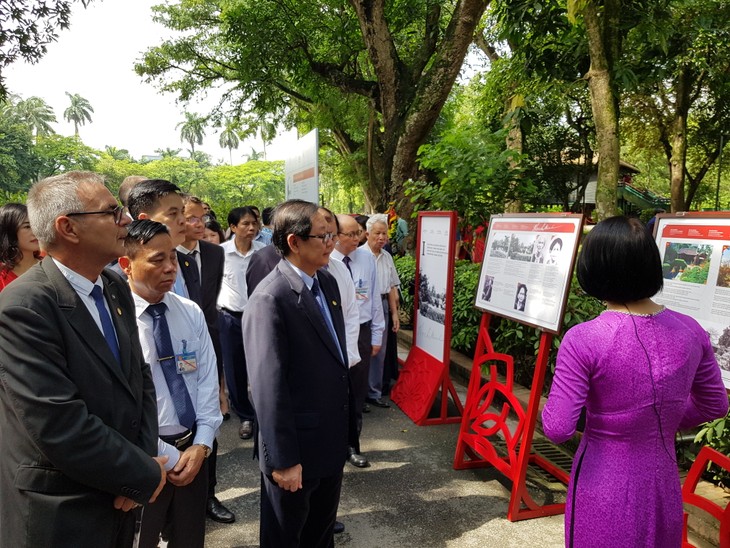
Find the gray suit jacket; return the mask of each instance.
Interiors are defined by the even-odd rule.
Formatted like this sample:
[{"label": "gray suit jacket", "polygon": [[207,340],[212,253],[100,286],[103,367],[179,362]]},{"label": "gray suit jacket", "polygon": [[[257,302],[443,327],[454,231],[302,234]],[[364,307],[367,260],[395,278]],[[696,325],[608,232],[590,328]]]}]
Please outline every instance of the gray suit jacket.
[{"label": "gray suit jacket", "polygon": [[338,340],[334,341],[314,297],[301,278],[285,261],[281,261],[258,286],[248,302],[243,318],[244,345],[253,401],[259,427],[258,450],[260,468],[264,474],[298,464],[303,465],[303,479],[322,478],[341,473],[347,454],[348,437],[354,424],[349,389],[349,377],[346,363],[342,357],[347,356],[344,323],[339,292],[336,281],[327,272],[319,271],[317,275],[332,317]]},{"label": "gray suit jacket", "polygon": [[107,299],[120,345],[121,364],[117,363],[96,323],[67,280],[49,256],[0,294],[0,445],[3,451],[0,461],[0,546],[117,546],[134,517],[112,508],[115,495],[122,495],[146,504],[159,482],[160,468],[150,457],[157,453],[157,418],[155,392],[149,366],[143,361],[130,291],[119,276],[106,270],[102,275]]}]

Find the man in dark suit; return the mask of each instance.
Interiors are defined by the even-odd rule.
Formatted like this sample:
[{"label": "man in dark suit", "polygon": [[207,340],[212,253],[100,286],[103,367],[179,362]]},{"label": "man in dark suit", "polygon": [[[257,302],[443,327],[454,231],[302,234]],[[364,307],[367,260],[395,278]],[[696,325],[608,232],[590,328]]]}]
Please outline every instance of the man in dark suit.
[{"label": "man in dark suit", "polygon": [[[183,195],[186,234],[185,241],[177,247],[178,264],[188,290],[189,297],[202,309],[215,352],[221,402],[226,397],[224,388],[223,364],[216,302],[223,278],[224,260],[224,253],[221,247],[203,240],[205,229],[203,218],[205,212],[202,201],[194,195]],[[223,523],[233,523],[236,515],[223,505],[215,495],[218,442],[216,438],[213,443],[212,451],[208,460],[208,498],[206,508],[207,514],[212,520]]]},{"label": "man in dark suit", "polygon": [[243,321],[244,342],[252,395],[258,423],[258,455],[262,478],[260,530],[261,547],[331,547],[350,430],[354,427],[348,377],[344,321],[337,282],[326,272],[319,269],[327,265],[335,237],[315,204],[294,200],[280,205],[275,214],[273,241],[283,258],[269,275],[258,285],[247,306]]},{"label": "man in dark suit", "polygon": [[153,458],[157,453],[157,417],[154,387],[149,367],[144,361],[138,338],[131,294],[120,276],[102,269],[114,258],[122,255],[128,220],[98,175],[87,172],[71,172],[35,183],[28,195],[29,220],[47,257],[0,294],[0,446],[4,449],[0,464],[0,546],[24,547],[51,546],[97,547],[132,546],[136,513],[129,510],[155,499],[165,483],[164,458]]}]

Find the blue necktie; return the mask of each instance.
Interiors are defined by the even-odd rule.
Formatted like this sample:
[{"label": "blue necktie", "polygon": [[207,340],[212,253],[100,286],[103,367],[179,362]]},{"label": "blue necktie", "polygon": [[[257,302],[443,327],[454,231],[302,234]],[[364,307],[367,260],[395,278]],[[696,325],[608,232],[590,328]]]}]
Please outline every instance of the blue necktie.
[{"label": "blue necktie", "polygon": [[193,404],[183,378],[177,372],[175,355],[165,314],[168,306],[164,303],[159,303],[148,306],[146,310],[153,318],[153,336],[160,365],[170,392],[173,403],[181,425],[189,429],[195,424],[196,415]]},{"label": "blue necktie", "polygon": [[353,273],[351,269],[350,264],[352,260],[349,256],[344,256],[343,259],[343,261],[349,272],[352,278],[354,279]]},{"label": "blue necktie", "polygon": [[119,348],[111,318],[105,306],[104,298],[101,287],[95,284],[90,294],[93,298],[100,317],[103,333],[109,347],[117,362],[121,364]]},{"label": "blue necktie", "polygon": [[311,291],[317,303],[324,318],[325,322],[338,350],[340,357],[343,358],[338,338],[330,317],[329,311],[325,308],[326,306],[320,298],[324,299],[324,295],[321,292],[319,283],[317,278],[314,277]]}]

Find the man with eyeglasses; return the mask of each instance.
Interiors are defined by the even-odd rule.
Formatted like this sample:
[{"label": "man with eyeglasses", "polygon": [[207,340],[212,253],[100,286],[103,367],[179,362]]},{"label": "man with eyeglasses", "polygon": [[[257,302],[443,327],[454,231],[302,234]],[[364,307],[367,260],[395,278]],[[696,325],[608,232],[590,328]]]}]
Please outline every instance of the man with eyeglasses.
[{"label": "man with eyeglasses", "polygon": [[349,462],[356,467],[369,467],[369,460],[359,452],[359,436],[362,430],[362,415],[369,388],[369,369],[371,357],[377,354],[381,346],[385,326],[383,310],[380,296],[377,292],[377,274],[375,260],[370,252],[358,246],[361,235],[360,226],[354,218],[348,215],[337,215],[340,228],[335,248],[331,255],[332,259],[340,261],[346,266],[354,282],[356,302],[358,303],[360,326],[358,345],[361,362],[349,369],[349,373],[354,396],[358,438],[358,442],[349,448]]},{"label": "man with eyeglasses", "polygon": [[283,258],[259,284],[252,294],[243,319],[243,336],[252,394],[258,422],[258,457],[261,474],[260,544],[262,548],[299,547],[328,548],[334,545],[333,534],[349,437],[354,427],[347,371],[348,366],[342,305],[337,283],[323,268],[328,264],[334,237],[317,205],[293,199],[278,206],[274,218],[273,243]]},{"label": "man with eyeglasses", "polygon": [[4,458],[0,459],[0,546],[22,547],[63,545],[83,547],[130,546],[133,541],[137,507],[155,500],[165,483],[164,457],[157,457],[157,416],[154,385],[137,337],[133,302],[127,286],[119,276],[103,269],[112,259],[122,255],[129,221],[99,176],[89,172],[70,172],[37,182],[29,191],[27,203],[31,227],[48,256],[0,294],[0,435]]}]

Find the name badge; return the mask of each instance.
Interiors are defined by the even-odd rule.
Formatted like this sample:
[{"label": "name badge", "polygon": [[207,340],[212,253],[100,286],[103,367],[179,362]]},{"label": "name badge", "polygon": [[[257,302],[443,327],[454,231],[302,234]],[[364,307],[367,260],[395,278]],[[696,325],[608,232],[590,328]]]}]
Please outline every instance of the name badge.
[{"label": "name badge", "polygon": [[182,352],[176,355],[176,366],[178,374],[185,374],[193,372],[197,370],[197,362],[196,351],[188,352],[186,347],[187,345],[187,340],[182,340],[183,348]]},{"label": "name badge", "polygon": [[364,281],[361,279],[359,279],[355,287],[356,297],[357,300],[368,300],[369,286],[365,285]]}]

